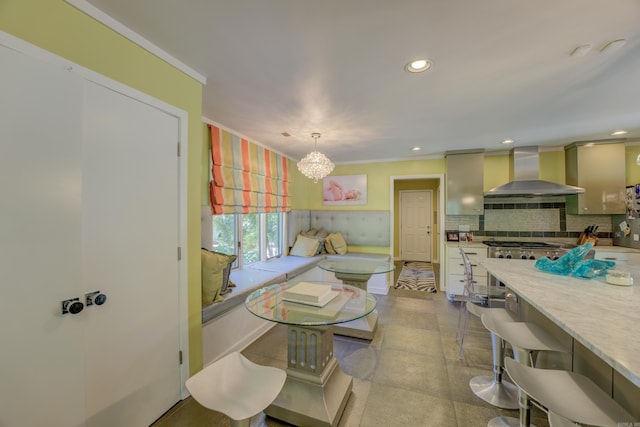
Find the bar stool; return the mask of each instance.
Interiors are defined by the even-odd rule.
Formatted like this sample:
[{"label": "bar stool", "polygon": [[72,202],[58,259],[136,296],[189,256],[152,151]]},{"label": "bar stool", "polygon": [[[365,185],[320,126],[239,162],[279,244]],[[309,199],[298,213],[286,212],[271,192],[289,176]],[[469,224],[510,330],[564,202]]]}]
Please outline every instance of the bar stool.
[{"label": "bar stool", "polygon": [[[529,322],[507,322],[490,312],[482,315],[482,323],[487,329],[510,344],[514,352],[514,357],[519,363],[529,366],[535,366],[538,353],[542,351],[569,352],[568,348],[539,326]],[[496,417],[489,421],[488,427],[501,427],[510,426],[531,427],[530,419],[531,415],[531,402],[527,394],[518,388],[518,397],[520,413],[518,419],[511,417]]]},{"label": "bar stool", "polygon": [[282,369],[254,364],[239,352],[233,352],[209,365],[186,381],[185,385],[195,400],[206,408],[223,413],[231,418],[231,427],[248,427],[252,417],[260,413],[273,402],[280,392],[286,380],[286,372]]},{"label": "bar stool", "polygon": [[[503,364],[505,349],[505,342],[500,336],[496,335],[493,331],[489,330],[491,336],[493,367],[493,376],[478,376],[471,378],[469,385],[472,391],[475,395],[493,406],[504,409],[516,409],[519,407],[518,398],[518,389],[516,385],[503,379],[504,368]],[[465,308],[471,313],[480,318],[485,315],[489,315],[493,318],[500,322],[516,322],[516,318],[514,314],[507,310],[502,308],[491,308],[479,306],[468,301]]]},{"label": "bar stool", "polygon": [[[460,308],[456,338],[460,342],[458,358],[462,360],[464,340],[468,323],[468,317],[470,310],[467,309],[468,304],[473,304],[485,308],[489,308],[502,311],[507,311],[503,308],[491,307],[491,301],[499,301],[507,303],[506,291],[494,286],[478,285],[473,277],[473,267],[467,254],[463,248],[459,248],[460,253],[463,261],[464,273],[464,284],[461,307]],[[509,314],[511,318],[516,316]]]},{"label": "bar stool", "polygon": [[593,426],[610,427],[625,424],[633,425],[633,417],[592,381],[588,378],[578,373],[561,370],[541,369],[526,366],[510,358],[505,358],[505,364],[506,370],[512,379],[524,393],[548,409],[548,418],[551,427],[563,427],[574,426],[578,423]]}]

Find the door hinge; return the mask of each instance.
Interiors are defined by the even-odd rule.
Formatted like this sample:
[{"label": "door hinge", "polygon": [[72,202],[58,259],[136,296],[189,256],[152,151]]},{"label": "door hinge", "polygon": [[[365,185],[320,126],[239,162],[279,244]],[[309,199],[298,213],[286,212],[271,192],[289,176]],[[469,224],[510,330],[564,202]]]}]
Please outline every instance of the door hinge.
[{"label": "door hinge", "polygon": [[178,247],[177,249],[178,261],[182,260],[181,259],[181,247]]},{"label": "door hinge", "polygon": [[182,365],[183,363],[183,352],[181,349],[179,352],[179,364]]},{"label": "door hinge", "polygon": [[181,155],[181,144],[179,141],[177,144],[177,156],[180,157]]}]

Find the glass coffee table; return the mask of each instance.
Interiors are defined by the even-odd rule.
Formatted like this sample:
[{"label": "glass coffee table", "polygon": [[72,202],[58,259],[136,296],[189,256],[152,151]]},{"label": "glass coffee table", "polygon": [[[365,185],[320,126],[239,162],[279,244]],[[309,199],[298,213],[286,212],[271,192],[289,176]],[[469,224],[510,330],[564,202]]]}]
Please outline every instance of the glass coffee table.
[{"label": "glass coffee table", "polygon": [[[372,275],[389,273],[395,269],[393,262],[383,260],[379,260],[351,257],[336,259],[328,258],[319,262],[318,267],[324,270],[329,271],[334,273],[336,278],[340,280],[345,284],[354,286],[367,291],[367,284]],[[346,322],[336,327],[335,332],[336,334],[359,338],[370,340],[374,337],[377,326],[378,314],[374,310],[370,315],[350,322]]]},{"label": "glass coffee table", "polygon": [[334,325],[355,320],[366,316],[374,310],[376,305],[375,297],[362,289],[348,285],[323,282],[303,282],[309,284],[322,286],[331,291],[331,300],[321,307],[285,300],[285,292],[301,282],[288,282],[264,287],[253,292],[246,298],[245,305],[249,312],[265,320],[287,325],[288,356],[287,379],[281,392],[273,403],[265,410],[266,414],[294,425],[331,426],[337,425],[350,394],[353,380],[341,370],[333,352],[333,341]]}]

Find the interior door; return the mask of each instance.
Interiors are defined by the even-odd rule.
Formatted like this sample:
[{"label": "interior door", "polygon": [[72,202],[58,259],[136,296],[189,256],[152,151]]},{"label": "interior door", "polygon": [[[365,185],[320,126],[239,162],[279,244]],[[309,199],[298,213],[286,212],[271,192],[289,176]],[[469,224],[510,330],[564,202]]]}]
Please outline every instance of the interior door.
[{"label": "interior door", "polygon": [[91,82],[86,82],[84,96],[83,191],[82,217],[83,231],[83,282],[86,293],[98,291],[107,297],[105,304],[88,306],[86,310],[87,400],[87,426],[138,426],[149,425],[180,399],[179,343],[178,210],[178,168],[177,145],[179,138],[178,119],[162,111]]},{"label": "interior door", "polygon": [[432,217],[432,190],[418,190],[416,191],[400,191],[400,255],[402,260],[407,260],[431,262],[432,256],[432,237],[431,233]]},{"label": "interior door", "polygon": [[65,427],[85,425],[83,313],[62,315],[62,300],[79,297],[81,293],[81,151],[82,79],[62,68],[0,46],[0,195],[0,278],[0,337],[0,427],[39,426]]}]

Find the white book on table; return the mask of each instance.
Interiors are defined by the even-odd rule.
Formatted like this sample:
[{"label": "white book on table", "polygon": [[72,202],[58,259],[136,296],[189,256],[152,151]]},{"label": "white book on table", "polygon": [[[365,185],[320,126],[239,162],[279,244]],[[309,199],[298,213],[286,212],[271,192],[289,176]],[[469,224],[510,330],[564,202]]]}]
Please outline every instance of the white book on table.
[{"label": "white book on table", "polygon": [[306,282],[300,282],[285,291],[283,298],[286,301],[312,305],[318,307],[322,307],[339,295],[339,292],[332,289],[330,285],[321,284]]}]

